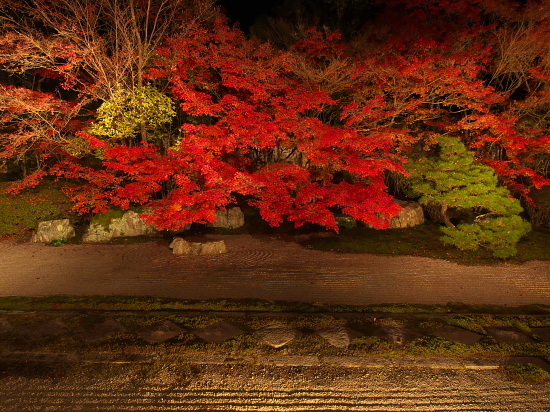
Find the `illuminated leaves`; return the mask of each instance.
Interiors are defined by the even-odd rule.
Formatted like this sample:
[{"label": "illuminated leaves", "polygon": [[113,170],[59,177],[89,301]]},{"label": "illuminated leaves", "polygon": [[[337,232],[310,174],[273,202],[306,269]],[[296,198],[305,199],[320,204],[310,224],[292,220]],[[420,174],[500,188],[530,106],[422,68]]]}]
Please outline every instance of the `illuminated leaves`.
[{"label": "illuminated leaves", "polygon": [[154,130],[170,122],[175,115],[174,104],[171,99],[154,88],[149,86],[145,86],[129,90],[119,87],[115,89],[110,99],[102,103],[96,113],[96,120],[88,130],[91,134],[117,140],[133,137],[139,130],[140,125],[144,124],[147,128]]},{"label": "illuminated leaves", "polygon": [[[475,155],[476,160],[495,169],[500,183],[525,196],[531,188],[550,184],[548,61],[548,14],[527,3],[522,10],[510,6],[513,2],[467,0],[438,2],[390,0],[381,2],[374,19],[353,39],[345,40],[337,33],[313,28],[299,43],[283,51],[247,37],[223,18],[201,9],[202,2],[189,2],[190,10],[203,10],[209,18],[187,12],[183,1],[156,0],[150,3],[158,21],[133,2],[86,1],[81,9],[69,0],[49,1],[31,14],[32,1],[18,3],[29,26],[12,21],[0,35],[0,63],[7,72],[37,76],[39,81],[77,91],[71,104],[51,94],[4,86],[0,89],[3,159],[13,162],[33,153],[29,183],[45,173],[45,164],[56,165],[52,172],[57,176],[86,180],[89,184],[71,193],[80,212],[98,211],[112,204],[125,208],[137,203],[148,208],[148,220],[159,227],[176,229],[188,223],[212,221],[216,210],[232,203],[236,194],[245,195],[271,225],[291,220],[297,226],[310,222],[336,229],[334,213],[343,213],[378,228],[385,228],[398,209],[387,192],[384,176],[389,171],[402,173],[406,155],[434,148],[437,136],[446,133],[460,139]],[[85,95],[98,99],[93,126],[77,124],[74,117],[85,103]],[[79,165],[79,155],[93,155],[92,167]],[[143,145],[134,138],[139,132]]]}]

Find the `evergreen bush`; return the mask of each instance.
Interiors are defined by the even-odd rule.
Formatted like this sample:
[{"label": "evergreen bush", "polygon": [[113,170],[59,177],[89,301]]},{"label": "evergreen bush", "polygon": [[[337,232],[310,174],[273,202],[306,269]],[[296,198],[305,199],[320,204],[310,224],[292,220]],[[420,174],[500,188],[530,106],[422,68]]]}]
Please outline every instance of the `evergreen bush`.
[{"label": "evergreen bush", "polygon": [[[513,198],[505,187],[500,187],[493,169],[485,165],[476,163],[474,156],[458,138],[444,135],[437,139],[440,151],[437,155],[411,160],[406,167],[410,174],[410,179],[413,195],[419,196],[419,203],[433,207],[438,207],[445,226],[442,230],[444,234],[440,239],[445,243],[464,249],[477,250],[480,246],[491,250],[495,257],[506,258],[513,256],[517,253],[515,245],[531,228],[530,224],[518,216],[523,210],[518,200]],[[455,225],[449,217],[449,210],[468,211],[472,217],[472,222],[461,222]]]}]

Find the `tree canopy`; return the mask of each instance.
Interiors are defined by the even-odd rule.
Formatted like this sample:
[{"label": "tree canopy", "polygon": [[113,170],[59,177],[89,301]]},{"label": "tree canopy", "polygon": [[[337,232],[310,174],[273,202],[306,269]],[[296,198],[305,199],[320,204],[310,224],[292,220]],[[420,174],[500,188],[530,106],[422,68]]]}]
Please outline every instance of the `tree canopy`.
[{"label": "tree canopy", "polygon": [[[228,22],[212,0],[82,0],[5,0],[0,8],[0,159],[20,188],[34,185],[45,176],[77,180],[79,185],[66,188],[77,213],[100,212],[113,205],[126,208],[139,204],[149,211],[146,219],[160,228],[176,229],[192,222],[211,222],[216,212],[240,200],[259,209],[261,216],[273,226],[289,220],[298,226],[308,222],[337,230],[335,215],[345,214],[381,230],[400,209],[389,192],[398,193],[401,187],[388,187],[389,175],[416,173],[406,162],[431,171],[415,182],[423,202],[437,202],[445,208],[485,207],[486,213],[498,214],[501,224],[523,230],[517,220],[519,200],[509,200],[508,192],[528,206],[534,202],[529,193],[550,184],[550,44],[550,6],[536,1],[442,0],[326,1],[334,12],[327,16],[305,1],[288,1],[288,8],[263,26],[258,22],[250,37]],[[448,176],[453,158],[462,167],[453,178],[468,180],[466,186]],[[448,150],[440,158],[430,156],[437,147]],[[288,24],[299,13],[301,25]],[[475,205],[480,195],[487,199],[485,205]]]}]

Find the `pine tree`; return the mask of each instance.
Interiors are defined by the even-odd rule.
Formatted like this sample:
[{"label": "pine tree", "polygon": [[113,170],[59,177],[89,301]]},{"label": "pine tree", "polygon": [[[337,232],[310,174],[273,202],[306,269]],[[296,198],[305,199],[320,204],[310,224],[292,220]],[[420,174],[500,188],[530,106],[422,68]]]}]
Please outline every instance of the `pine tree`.
[{"label": "pine tree", "polygon": [[[410,175],[411,188],[416,195],[420,196],[419,201],[422,204],[440,207],[441,216],[445,224],[441,229],[444,234],[440,239],[445,243],[464,249],[477,250],[480,246],[492,250],[494,257],[505,258],[515,255],[517,251],[515,246],[519,239],[531,229],[530,224],[522,219],[519,215],[523,210],[518,200],[512,197],[507,189],[498,185],[497,177],[490,167],[475,162],[474,156],[459,139],[445,135],[438,138],[440,155],[412,160],[405,166]],[[449,209],[469,211],[476,215],[472,222],[462,223],[455,226],[448,216]]]}]

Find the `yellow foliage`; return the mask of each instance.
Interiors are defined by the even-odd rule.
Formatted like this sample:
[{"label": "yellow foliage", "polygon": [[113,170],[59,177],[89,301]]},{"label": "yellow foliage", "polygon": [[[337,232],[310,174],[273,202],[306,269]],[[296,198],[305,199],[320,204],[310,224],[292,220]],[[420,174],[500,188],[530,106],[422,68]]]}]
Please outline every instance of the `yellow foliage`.
[{"label": "yellow foliage", "polygon": [[176,114],[174,107],[174,103],[169,97],[152,87],[147,86],[129,90],[121,87],[117,88],[109,100],[105,101],[97,110],[96,121],[90,128],[88,132],[93,135],[117,140],[132,137],[138,132],[141,124],[145,124],[148,130],[152,130],[156,129],[170,122]]}]

